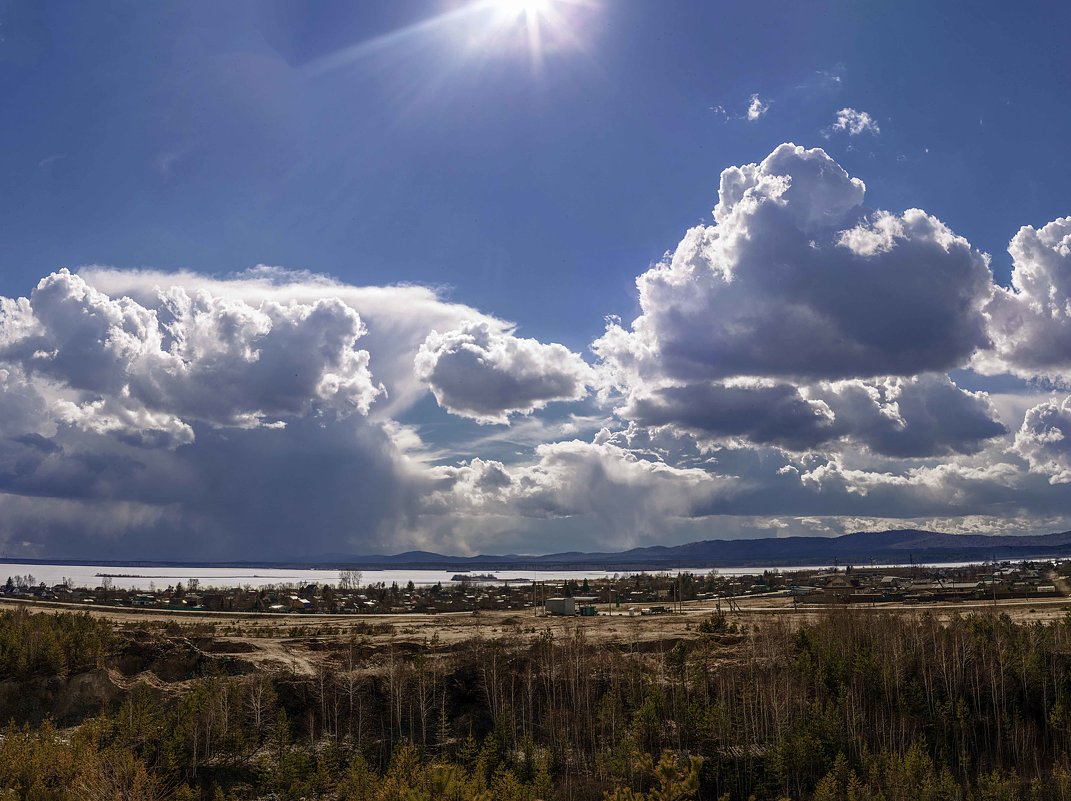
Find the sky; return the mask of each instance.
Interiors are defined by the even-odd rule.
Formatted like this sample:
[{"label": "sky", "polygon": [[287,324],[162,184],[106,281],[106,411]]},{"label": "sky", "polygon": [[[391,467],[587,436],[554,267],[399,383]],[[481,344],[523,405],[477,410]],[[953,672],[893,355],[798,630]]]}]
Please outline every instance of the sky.
[{"label": "sky", "polygon": [[906,527],[1027,535],[1071,528],[1071,92],[1070,8],[1058,3],[751,3],[582,0],[393,0],[389,2],[80,3],[0,0],[0,557],[297,560],[421,549],[456,554],[607,550],[717,538],[823,535]]}]

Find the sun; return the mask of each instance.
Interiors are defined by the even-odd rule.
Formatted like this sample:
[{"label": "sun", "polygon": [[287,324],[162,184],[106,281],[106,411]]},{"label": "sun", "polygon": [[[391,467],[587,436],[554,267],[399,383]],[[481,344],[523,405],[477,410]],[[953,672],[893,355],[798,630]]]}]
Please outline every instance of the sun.
[{"label": "sun", "polygon": [[521,36],[534,70],[539,72],[548,48],[558,49],[573,40],[576,32],[571,29],[570,21],[562,7],[583,4],[587,0],[484,0],[483,5],[490,13],[490,25],[487,34],[489,41],[509,42],[516,34]]},{"label": "sun", "polygon": [[514,16],[537,17],[550,11],[551,0],[492,0],[491,5],[505,15]]},{"label": "sun", "polygon": [[512,55],[526,50],[534,72],[540,72],[546,56],[587,50],[587,24],[606,0],[453,0],[462,3],[449,10],[402,28],[360,41],[311,61],[304,69],[310,75],[323,74],[387,50],[426,43],[435,38],[449,38],[457,52],[483,59],[502,53]]},{"label": "sun", "polygon": [[545,26],[554,15],[553,0],[488,0],[487,4],[492,14],[493,24],[497,27],[504,28],[518,26],[537,31],[541,26]]}]

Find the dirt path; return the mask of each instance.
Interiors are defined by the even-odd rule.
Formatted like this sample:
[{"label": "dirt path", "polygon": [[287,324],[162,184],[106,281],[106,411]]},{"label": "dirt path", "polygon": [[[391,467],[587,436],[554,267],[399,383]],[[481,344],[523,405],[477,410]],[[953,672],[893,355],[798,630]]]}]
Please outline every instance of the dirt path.
[{"label": "dirt path", "polygon": [[319,662],[310,651],[296,644],[281,640],[264,639],[260,640],[246,640],[254,646],[253,650],[242,652],[240,658],[262,668],[273,670],[284,669],[298,675],[313,676],[317,674]]}]

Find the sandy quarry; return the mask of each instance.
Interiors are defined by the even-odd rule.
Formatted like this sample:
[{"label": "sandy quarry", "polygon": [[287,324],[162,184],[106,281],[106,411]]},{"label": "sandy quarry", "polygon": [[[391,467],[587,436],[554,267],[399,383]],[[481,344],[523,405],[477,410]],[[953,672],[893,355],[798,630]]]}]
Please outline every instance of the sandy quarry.
[{"label": "sandy quarry", "polygon": [[[214,653],[240,653],[244,660],[289,665],[300,672],[308,663],[310,641],[348,640],[355,636],[371,646],[393,642],[451,644],[476,637],[513,639],[540,636],[549,631],[556,636],[574,635],[579,628],[590,641],[649,646],[656,642],[696,636],[696,624],[716,610],[711,601],[684,603],[683,613],[653,616],[629,616],[626,611],[600,608],[597,618],[552,617],[519,611],[393,615],[335,615],[232,613],[80,607],[62,604],[1,599],[0,608],[23,606],[35,612],[81,611],[113,621],[121,627],[181,631],[186,635],[212,637]],[[1062,598],[912,605],[877,604],[830,607],[811,605],[794,606],[790,597],[755,596],[738,599],[738,611],[730,611],[723,602],[721,608],[733,622],[752,625],[773,617],[801,623],[827,613],[931,615],[941,617],[978,611],[999,611],[1021,621],[1058,620],[1071,612],[1071,598]]]},{"label": "sandy quarry", "polygon": [[[421,615],[337,615],[226,613],[83,607],[54,603],[0,599],[0,609],[24,608],[36,613],[81,612],[111,621],[125,633],[125,644],[115,662],[56,683],[49,695],[49,714],[62,725],[70,724],[122,698],[137,686],[154,694],[176,693],[205,671],[236,675],[263,671],[289,673],[313,679],[333,670],[378,671],[398,657],[405,661],[419,654],[433,658],[444,657],[482,641],[505,640],[516,644],[550,635],[556,638],[584,637],[588,641],[639,655],[670,651],[681,640],[699,636],[698,624],[716,610],[712,602],[685,604],[683,613],[640,617],[601,609],[597,618],[549,617],[515,611]],[[723,608],[731,621],[747,627],[762,626],[764,622],[794,625],[828,614],[869,614],[935,615],[941,618],[959,614],[998,611],[1021,621],[1059,620],[1071,612],[1071,598],[902,606],[887,605],[839,607],[793,606],[790,597],[740,598],[738,610]],[[17,701],[18,684],[0,680],[0,709]],[[726,658],[732,658],[735,635],[718,638]]]}]

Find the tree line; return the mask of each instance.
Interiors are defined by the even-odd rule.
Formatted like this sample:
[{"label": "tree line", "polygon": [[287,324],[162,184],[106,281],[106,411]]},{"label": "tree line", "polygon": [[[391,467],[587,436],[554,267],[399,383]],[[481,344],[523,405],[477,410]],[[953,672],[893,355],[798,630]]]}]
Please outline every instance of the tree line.
[{"label": "tree line", "polygon": [[[720,616],[703,622],[695,637],[673,642],[608,646],[590,641],[580,626],[566,636],[518,630],[517,636],[452,644],[340,639],[314,675],[252,673],[244,676],[205,675],[168,692],[146,684],[126,694],[121,703],[72,729],[58,730],[47,720],[13,721],[0,737],[0,799],[191,799],[479,800],[679,799],[841,801],[982,801],[1071,799],[1071,621],[1023,624],[989,613],[942,620],[926,615],[896,616],[844,610],[801,624],[786,616],[739,628]],[[0,614],[0,664],[4,682],[30,681],[53,668],[68,675],[106,660],[122,646],[122,635],[86,615]]]}]

